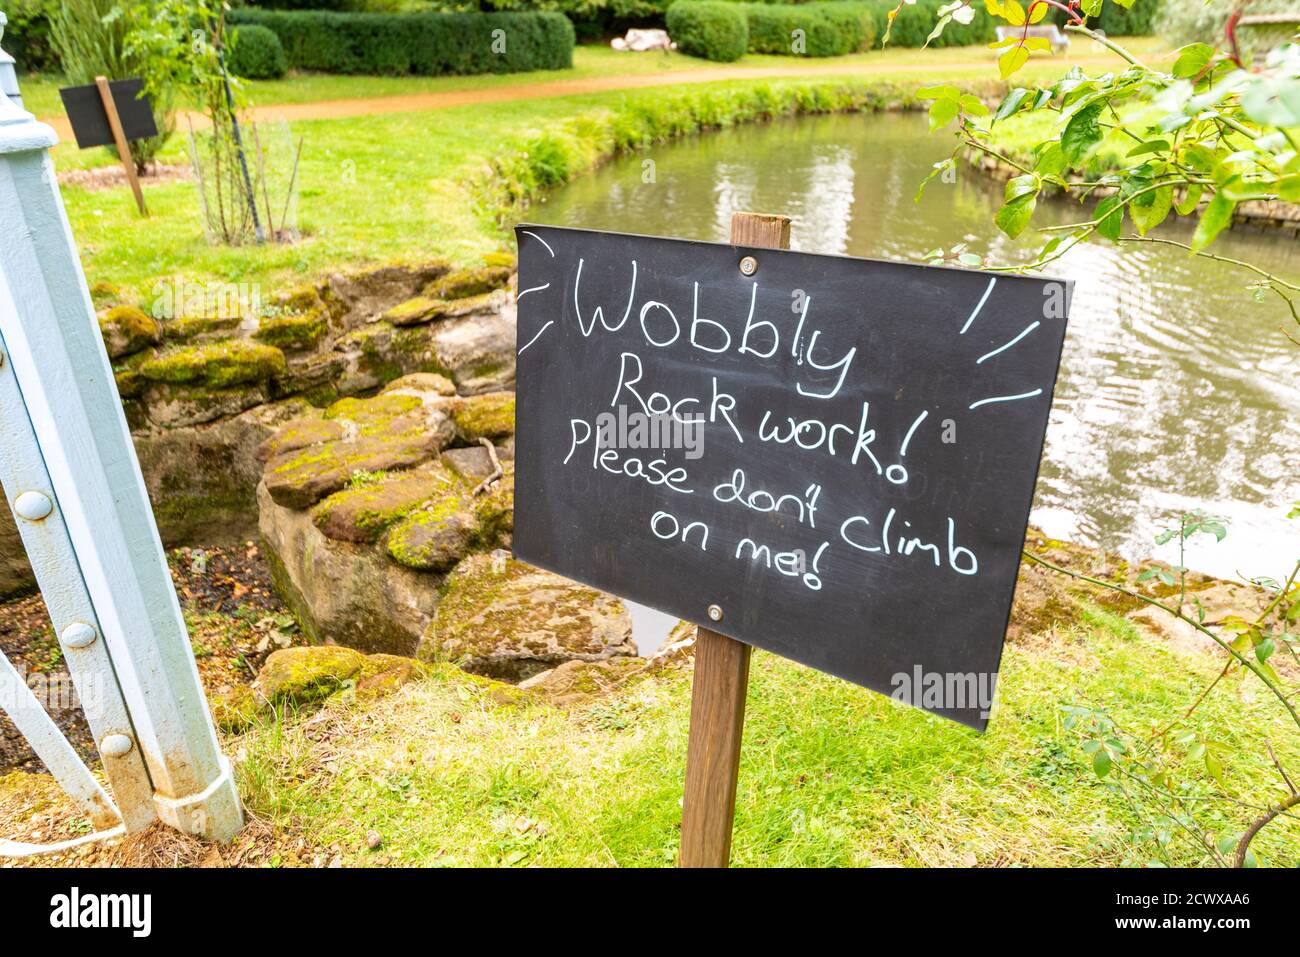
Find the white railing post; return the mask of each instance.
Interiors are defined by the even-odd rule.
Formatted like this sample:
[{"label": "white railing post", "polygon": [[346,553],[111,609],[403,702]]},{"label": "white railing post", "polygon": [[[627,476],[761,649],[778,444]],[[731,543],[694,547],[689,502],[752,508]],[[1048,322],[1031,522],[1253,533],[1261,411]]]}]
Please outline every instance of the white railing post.
[{"label": "white railing post", "polygon": [[130,716],[129,742],[116,741],[114,751],[128,745],[139,750],[153,787],[153,801],[159,819],[187,833],[228,841],[243,824],[230,764],[220,750],[127,425],[59,191],[49,151],[58,141],[53,130],[0,94],[0,291],[0,331],[53,487],[52,491]]}]

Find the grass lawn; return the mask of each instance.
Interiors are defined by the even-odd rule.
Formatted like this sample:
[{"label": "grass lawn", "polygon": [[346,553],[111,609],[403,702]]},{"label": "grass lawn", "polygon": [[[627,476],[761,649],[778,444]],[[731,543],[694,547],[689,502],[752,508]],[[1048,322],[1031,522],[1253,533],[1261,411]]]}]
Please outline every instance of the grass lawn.
[{"label": "grass lawn", "polygon": [[[1106,706],[1132,729],[1149,727],[1185,710],[1216,671],[1214,657],[1198,650],[1177,650],[1104,613],[1095,612],[1086,626],[1008,647],[999,683],[1000,703],[984,736],[760,651],[754,655],[737,806],[733,862],[746,866],[931,865],[1034,866],[1204,864],[1206,854],[1175,826],[1165,851],[1134,833],[1155,823],[1152,807],[1130,802],[1095,776],[1075,734],[1061,730],[1061,704]],[[347,864],[663,866],[675,862],[690,699],[689,668],[638,681],[609,697],[570,712],[535,703],[501,704],[487,688],[449,666],[437,676],[359,711],[340,704],[308,720],[268,726],[227,741],[227,752],[237,755],[240,790],[249,808],[291,837],[300,833]],[[1262,744],[1270,737],[1284,764],[1300,765],[1299,738],[1271,695],[1243,703],[1235,686],[1218,688],[1192,721],[1233,743],[1234,752],[1264,757],[1227,769],[1227,793],[1258,804],[1281,796]],[[1275,820],[1252,845],[1265,865],[1295,865],[1300,819]],[[1214,793],[1202,767],[1188,771],[1192,802]],[[1241,831],[1249,810],[1210,819],[1229,833]],[[368,832],[381,836],[383,848],[367,850]]]},{"label": "grass lawn", "polygon": [[[210,245],[203,232],[196,187],[186,181],[145,185],[153,217],[139,220],[126,187],[99,191],[66,184],[64,198],[90,282],[110,281],[146,303],[158,280],[178,273],[197,281],[264,282],[263,302],[281,287],[331,270],[373,263],[444,256],[466,264],[509,241],[469,182],[493,159],[522,150],[531,137],[555,128],[583,129],[617,115],[636,115],[672,96],[725,95],[755,88],[754,79],[711,82],[674,91],[600,92],[541,99],[502,101],[421,112],[297,121],[293,131],[306,137],[300,179],[300,221],[305,238],[294,246],[227,248]],[[648,70],[677,71],[719,69],[718,65],[678,55],[624,56],[600,47],[579,49],[576,70],[506,76],[446,78],[300,77],[269,84],[249,83],[250,101],[261,104],[349,96],[384,95],[541,82]],[[948,79],[985,83],[997,75],[988,51],[975,47],[940,51],[892,50],[841,58],[845,75],[770,80],[771,88],[852,83],[858,88],[891,83],[920,86],[940,72]],[[39,114],[57,112],[56,81],[30,78],[23,85],[27,106]],[[54,150],[56,169],[112,164],[105,150],[79,151],[68,141]],[[1044,60],[1027,69],[1025,79],[1055,77],[1067,67],[1064,60]],[[773,64],[789,69],[790,57],[745,57],[733,69]],[[165,162],[185,162],[183,138],[177,135],[161,157]],[[582,170],[570,168],[556,183]],[[601,157],[588,155],[587,167]],[[812,65],[827,70],[827,60]]]}]

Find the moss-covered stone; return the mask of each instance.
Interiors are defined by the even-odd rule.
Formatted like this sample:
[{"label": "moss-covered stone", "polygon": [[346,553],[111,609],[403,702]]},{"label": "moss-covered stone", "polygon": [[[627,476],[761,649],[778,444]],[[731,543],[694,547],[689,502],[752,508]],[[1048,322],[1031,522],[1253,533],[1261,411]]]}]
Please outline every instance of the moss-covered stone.
[{"label": "moss-covered stone", "polygon": [[286,370],[286,359],[278,348],[237,339],[232,339],[168,351],[142,364],[139,371],[148,380],[175,384],[195,384],[215,389],[262,381]]},{"label": "moss-covered stone", "polygon": [[263,479],[268,492],[277,505],[304,510],[323,498],[347,487],[356,472],[376,472],[412,468],[436,455],[446,440],[445,436],[421,427],[414,427],[405,433],[372,435],[355,440],[328,442],[278,456],[269,460]]},{"label": "moss-covered stone", "polygon": [[497,251],[486,254],[483,258],[483,265],[491,267],[500,267],[513,271],[516,264],[516,259],[514,255],[505,251]]},{"label": "moss-covered stone", "polygon": [[508,558],[504,554],[474,555],[461,562],[445,581],[442,597],[418,654],[422,660],[454,661],[470,671],[519,681],[568,660],[600,661],[615,656],[635,654],[629,613],[619,599]]},{"label": "moss-covered stone", "polygon": [[445,314],[449,304],[442,300],[425,296],[419,296],[398,304],[385,312],[381,318],[395,326],[413,325],[431,321]]},{"label": "moss-covered stone", "polygon": [[391,694],[411,682],[427,678],[432,670],[429,666],[412,658],[380,653],[367,656],[356,678],[356,696],[358,700],[371,700]]},{"label": "moss-covered stone", "polygon": [[202,315],[184,315],[168,320],[165,326],[165,332],[168,339],[178,341],[189,341],[222,336],[236,330],[242,322],[242,316],[237,313]]},{"label": "moss-covered stone", "polygon": [[325,420],[346,420],[354,424],[360,435],[372,434],[384,430],[396,419],[422,407],[423,403],[418,395],[382,394],[371,398],[345,398],[338,401],[325,410],[324,416]]},{"label": "moss-covered stone", "polygon": [[160,323],[135,306],[117,306],[107,310],[97,321],[110,358],[116,359],[138,352],[161,342],[162,332]]},{"label": "moss-covered stone", "polygon": [[115,371],[114,375],[119,395],[123,399],[140,397],[146,380],[134,369],[125,368]]},{"label": "moss-covered stone", "polygon": [[313,348],[321,341],[327,330],[328,324],[322,307],[304,314],[263,317],[260,321],[259,328],[255,336],[260,341],[286,351],[301,351]]},{"label": "moss-covered stone", "polygon": [[96,282],[90,286],[89,291],[94,305],[98,308],[105,308],[120,303],[122,299],[122,291],[118,286],[110,282],[101,280]]},{"label": "moss-covered stone", "polygon": [[452,417],[460,437],[467,442],[477,442],[481,437],[493,440],[504,438],[514,434],[515,426],[515,394],[511,392],[498,392],[465,398],[452,409]]},{"label": "moss-covered stone", "polygon": [[373,542],[386,529],[432,498],[443,494],[460,484],[456,476],[443,466],[435,464],[409,472],[380,476],[378,481],[358,487],[346,488],[323,499],[312,510],[313,523],[329,538],[357,543]]},{"label": "moss-covered stone", "polygon": [[272,653],[267,659],[254,682],[253,691],[272,704],[292,703],[299,704],[323,700],[341,689],[344,682],[358,674],[364,665],[366,656],[351,648],[325,645],[282,649]]},{"label": "moss-covered stone", "polygon": [[293,420],[287,423],[277,432],[262,442],[257,451],[257,457],[264,462],[276,456],[313,445],[342,439],[345,433],[343,422],[328,420],[318,417],[309,417]]},{"label": "moss-covered stone", "polygon": [[268,709],[268,703],[249,686],[239,685],[228,692],[213,699],[211,703],[211,713],[217,728],[227,733],[237,734],[248,730],[257,724]]},{"label": "moss-covered stone", "polygon": [[486,545],[475,499],[470,488],[456,480],[405,516],[389,533],[386,547],[391,559],[406,567],[426,571],[443,571],[452,567],[472,549]]},{"label": "moss-covered stone", "polygon": [[512,270],[506,266],[486,265],[480,267],[453,271],[429,284],[425,289],[425,295],[431,298],[447,300],[460,299],[485,293],[504,287],[508,281]]},{"label": "moss-covered stone", "polygon": [[620,656],[601,661],[593,662],[575,660],[566,662],[551,670],[539,674],[521,683],[519,687],[557,707],[568,708],[588,705],[596,699],[617,689],[629,678],[645,670],[648,663],[638,657]]},{"label": "moss-covered stone", "polygon": [[456,395],[456,388],[454,383],[444,375],[431,372],[418,372],[403,376],[389,383],[380,391],[384,394],[399,391],[428,393],[444,397],[450,397]]}]

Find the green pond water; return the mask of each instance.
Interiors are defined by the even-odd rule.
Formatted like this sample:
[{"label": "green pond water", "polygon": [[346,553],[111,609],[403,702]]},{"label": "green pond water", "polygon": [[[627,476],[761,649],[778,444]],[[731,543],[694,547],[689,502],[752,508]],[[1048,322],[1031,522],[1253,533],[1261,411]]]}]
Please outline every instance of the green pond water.
[{"label": "green pond water", "polygon": [[[1255,303],[1242,270],[1197,259],[1174,247],[1095,244],[1073,250],[1049,271],[1077,282],[1032,519],[1049,534],[1137,557],[1178,558],[1173,545],[1157,548],[1151,540],[1182,512],[1199,508],[1230,520],[1229,536],[1221,543],[1192,540],[1188,567],[1224,576],[1281,576],[1300,555],[1300,522],[1284,517],[1300,493],[1300,350],[1280,332],[1291,320],[1280,299]],[[792,246],[804,251],[919,262],[925,251],[962,242],[999,264],[1030,261],[1043,237],[1028,234],[1012,242],[992,225],[1003,187],[965,170],[955,183],[933,182],[919,204],[912,200],[929,167],[952,149],[949,135],[928,133],[919,114],[804,118],[749,126],[677,142],[628,156],[559,191],[527,217],[544,223],[726,242],[735,211],[781,212],[793,217]],[[1238,229],[1224,235],[1213,248],[1219,255],[1248,260],[1293,282],[1300,280],[1300,243],[1282,232]],[[1080,207],[1064,200],[1048,203],[1041,224],[1078,221]],[[1178,222],[1162,228],[1161,235],[1186,241],[1191,229]]]}]

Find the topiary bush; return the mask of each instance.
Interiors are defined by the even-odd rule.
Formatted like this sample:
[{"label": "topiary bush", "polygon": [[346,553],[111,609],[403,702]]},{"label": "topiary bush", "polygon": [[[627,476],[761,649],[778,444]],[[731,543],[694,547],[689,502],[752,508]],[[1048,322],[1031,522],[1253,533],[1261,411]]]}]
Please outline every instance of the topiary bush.
[{"label": "topiary bush", "polygon": [[341,74],[426,75],[468,75],[572,68],[574,27],[563,14],[552,12],[488,13],[339,13],[323,11],[260,10],[245,8],[230,12],[228,19],[234,26],[257,25],[267,27],[278,36],[292,69]]},{"label": "topiary bush", "polygon": [[284,48],[276,34],[267,27],[255,24],[248,24],[231,31],[232,42],[227,64],[230,72],[240,77],[257,80],[282,78],[288,72],[288,61]]},{"label": "topiary bush", "polygon": [[683,53],[719,62],[730,62],[739,59],[748,50],[749,34],[746,12],[740,4],[710,0],[677,0],[667,10],[666,23],[669,34]]},{"label": "topiary bush", "polygon": [[875,21],[871,10],[865,4],[832,2],[791,5],[772,3],[744,3],[749,34],[748,52],[784,55],[800,55],[812,57],[839,56],[869,48],[875,41]]}]

